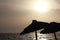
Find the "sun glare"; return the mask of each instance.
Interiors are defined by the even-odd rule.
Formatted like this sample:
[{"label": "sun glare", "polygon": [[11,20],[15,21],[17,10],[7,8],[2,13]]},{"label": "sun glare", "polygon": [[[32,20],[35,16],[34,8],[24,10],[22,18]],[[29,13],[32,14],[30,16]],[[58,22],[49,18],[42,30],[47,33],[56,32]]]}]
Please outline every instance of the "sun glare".
[{"label": "sun glare", "polygon": [[40,39],[41,40],[48,40],[46,39],[42,39],[44,38]]},{"label": "sun glare", "polygon": [[44,1],[45,2],[41,1],[43,2],[39,2],[35,3],[35,10],[39,12],[46,12],[48,9],[48,3]]}]

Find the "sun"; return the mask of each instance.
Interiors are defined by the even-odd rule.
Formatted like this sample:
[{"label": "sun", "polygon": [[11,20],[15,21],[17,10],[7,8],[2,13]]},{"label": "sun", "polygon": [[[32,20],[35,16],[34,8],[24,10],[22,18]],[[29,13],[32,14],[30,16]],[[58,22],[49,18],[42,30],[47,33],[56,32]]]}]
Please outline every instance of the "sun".
[{"label": "sun", "polygon": [[46,12],[48,9],[48,3],[44,1],[40,2],[36,2],[34,7],[36,11],[41,12]]}]

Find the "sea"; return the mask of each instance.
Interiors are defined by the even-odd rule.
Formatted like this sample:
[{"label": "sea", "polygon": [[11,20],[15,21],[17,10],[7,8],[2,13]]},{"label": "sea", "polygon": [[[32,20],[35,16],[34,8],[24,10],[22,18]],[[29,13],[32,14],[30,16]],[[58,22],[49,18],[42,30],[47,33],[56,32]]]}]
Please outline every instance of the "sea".
[{"label": "sea", "polygon": [[[20,33],[0,33],[0,40],[36,40],[35,35],[34,33],[27,34],[23,35],[20,35]],[[37,36],[38,40],[55,40],[54,34],[44,34],[36,33],[39,35]],[[60,33],[57,33],[56,35],[58,40],[60,40]]]}]

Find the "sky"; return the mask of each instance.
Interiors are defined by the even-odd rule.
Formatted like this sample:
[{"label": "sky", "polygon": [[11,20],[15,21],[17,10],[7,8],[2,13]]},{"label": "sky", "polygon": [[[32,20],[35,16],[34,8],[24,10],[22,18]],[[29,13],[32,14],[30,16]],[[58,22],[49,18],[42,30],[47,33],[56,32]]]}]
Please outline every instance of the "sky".
[{"label": "sky", "polygon": [[40,2],[41,0],[0,0],[0,33],[19,33],[26,27],[30,24],[31,24],[32,20],[43,21],[50,22],[54,21],[55,22],[60,22],[60,0],[42,0],[47,2],[48,2],[49,6],[49,10],[45,13],[38,12],[34,9],[34,5],[36,2]]}]

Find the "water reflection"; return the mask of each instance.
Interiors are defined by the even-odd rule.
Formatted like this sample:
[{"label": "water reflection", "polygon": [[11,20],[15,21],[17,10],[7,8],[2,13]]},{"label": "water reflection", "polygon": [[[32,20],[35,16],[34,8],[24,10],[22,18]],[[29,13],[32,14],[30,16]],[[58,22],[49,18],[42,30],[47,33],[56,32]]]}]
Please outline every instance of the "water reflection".
[{"label": "water reflection", "polygon": [[[37,33],[38,35],[38,40],[55,40],[54,35],[55,34],[43,34]],[[36,40],[35,35],[34,33],[30,33],[30,34],[23,35],[22,39],[25,40],[25,39],[28,40]],[[57,39],[60,40],[60,33],[57,33]]]},{"label": "water reflection", "polygon": [[[54,40],[53,34],[43,34],[37,33],[38,35],[38,40]],[[36,39],[34,35],[34,37],[33,40],[35,40]]]},{"label": "water reflection", "polygon": [[43,38],[41,39],[39,40],[48,40]]}]

